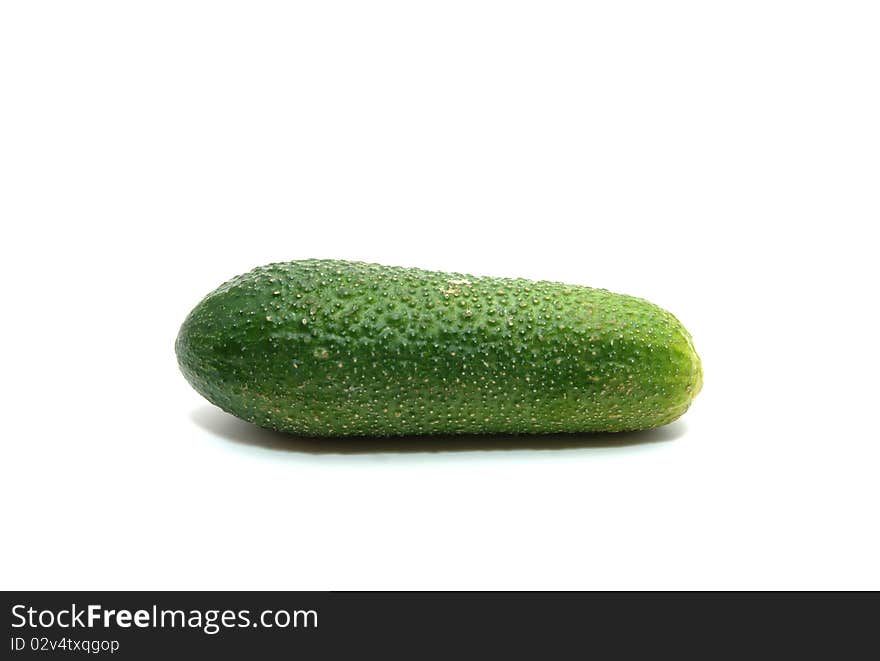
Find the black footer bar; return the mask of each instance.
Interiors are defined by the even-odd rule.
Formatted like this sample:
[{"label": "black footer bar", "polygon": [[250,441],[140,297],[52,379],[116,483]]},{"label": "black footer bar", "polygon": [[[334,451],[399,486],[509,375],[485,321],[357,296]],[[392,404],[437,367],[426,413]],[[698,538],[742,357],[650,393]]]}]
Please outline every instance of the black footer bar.
[{"label": "black footer bar", "polygon": [[86,656],[120,659],[192,658],[206,656],[271,659],[302,655],[306,658],[397,657],[416,659],[441,654],[454,659],[508,653],[546,659],[575,654],[635,658],[671,654],[699,655],[706,659],[722,654],[746,655],[750,658],[806,652],[837,658],[868,654],[875,658],[880,647],[880,597],[879,593],[629,592],[478,592],[5,592],[7,635],[5,659]]}]

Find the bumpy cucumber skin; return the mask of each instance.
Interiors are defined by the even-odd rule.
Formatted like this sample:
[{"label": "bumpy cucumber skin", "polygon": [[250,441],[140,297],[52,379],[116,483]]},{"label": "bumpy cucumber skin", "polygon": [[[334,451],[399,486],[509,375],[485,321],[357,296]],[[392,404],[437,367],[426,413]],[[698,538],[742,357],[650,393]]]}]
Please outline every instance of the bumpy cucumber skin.
[{"label": "bumpy cucumber skin", "polygon": [[180,368],[191,385],[210,402],[238,417],[261,426],[305,436],[375,436],[476,433],[536,433],[622,431],[652,428],[674,421],[685,412],[702,386],[702,368],[689,334],[672,314],[642,299],[591,288],[551,282],[493,278],[335,260],[306,260],[265,265],[228,281],[200,302],[183,323],[175,345]]}]

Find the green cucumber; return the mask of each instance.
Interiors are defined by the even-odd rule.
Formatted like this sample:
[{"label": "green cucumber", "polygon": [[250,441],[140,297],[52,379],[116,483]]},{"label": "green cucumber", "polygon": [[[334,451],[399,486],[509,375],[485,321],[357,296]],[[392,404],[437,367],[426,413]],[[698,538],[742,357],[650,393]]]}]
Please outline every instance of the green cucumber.
[{"label": "green cucumber", "polygon": [[702,386],[702,370],[689,333],[672,314],[644,300],[599,289],[550,282],[475,276],[336,260],[307,260],[265,265],[228,281],[202,300],[184,321],[176,341],[177,358],[183,374],[196,391],[223,410],[259,426],[306,436],[378,436],[431,434],[593,432],[637,430],[665,425],[684,414]]}]

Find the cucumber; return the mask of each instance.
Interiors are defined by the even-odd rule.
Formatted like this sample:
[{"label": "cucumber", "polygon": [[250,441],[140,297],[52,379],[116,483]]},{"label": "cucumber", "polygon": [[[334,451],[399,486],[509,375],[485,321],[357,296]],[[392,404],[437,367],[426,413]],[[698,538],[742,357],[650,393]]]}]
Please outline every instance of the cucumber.
[{"label": "cucumber", "polygon": [[610,432],[646,429],[666,424],[683,415],[702,386],[702,367],[689,333],[672,314],[644,300],[599,289],[552,282],[485,277],[337,260],[304,260],[263,266],[230,280],[204,298],[185,319],[176,341],[177,362],[189,383],[209,401],[237,417],[267,428],[312,437],[490,433]]}]

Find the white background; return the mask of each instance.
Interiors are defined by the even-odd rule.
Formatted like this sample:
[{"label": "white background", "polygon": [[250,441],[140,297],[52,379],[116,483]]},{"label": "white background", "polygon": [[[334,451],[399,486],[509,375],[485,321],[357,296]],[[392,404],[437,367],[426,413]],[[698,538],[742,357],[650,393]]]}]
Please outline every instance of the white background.
[{"label": "white background", "polygon": [[[0,585],[6,588],[880,588],[876,222],[880,219],[880,12],[873,2],[445,2],[4,2],[0,13],[0,216],[2,220],[2,424]],[[705,388],[686,417],[666,429],[618,439],[576,439],[565,447],[489,439],[319,446],[258,430],[212,408],[189,387],[177,369],[172,345],[180,322],[201,297],[227,278],[266,262],[310,257],[343,258],[488,275],[533,277],[591,285],[642,296],[672,310],[692,332],[705,367]]]}]

